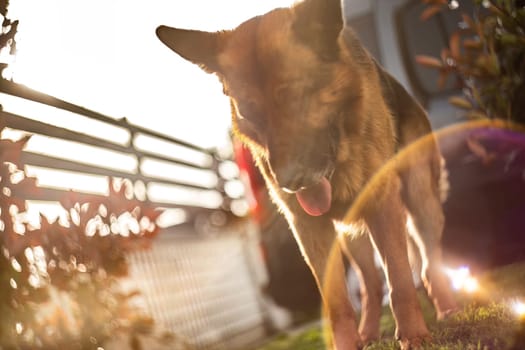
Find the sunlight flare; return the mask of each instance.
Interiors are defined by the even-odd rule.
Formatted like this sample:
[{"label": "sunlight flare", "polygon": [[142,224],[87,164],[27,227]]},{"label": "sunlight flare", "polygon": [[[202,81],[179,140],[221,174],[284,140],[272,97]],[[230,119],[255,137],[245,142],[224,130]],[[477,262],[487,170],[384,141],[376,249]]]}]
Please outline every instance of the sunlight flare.
[{"label": "sunlight flare", "polygon": [[460,267],[455,269],[449,268],[445,268],[446,275],[450,278],[453,288],[458,291],[462,291],[471,294],[476,293],[479,289],[479,283],[476,278],[472,276],[469,267],[465,266]]},{"label": "sunlight flare", "polygon": [[511,303],[511,309],[516,316],[520,319],[525,319],[525,304],[524,302],[519,300],[516,300]]}]

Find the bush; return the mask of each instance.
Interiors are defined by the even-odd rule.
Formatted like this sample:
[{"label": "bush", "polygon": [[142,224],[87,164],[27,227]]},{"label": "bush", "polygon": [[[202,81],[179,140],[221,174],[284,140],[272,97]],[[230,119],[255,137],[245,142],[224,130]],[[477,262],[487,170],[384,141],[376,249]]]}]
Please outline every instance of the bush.
[{"label": "bush", "polygon": [[[464,95],[450,98],[451,103],[467,111],[467,117],[472,119],[487,118],[497,118],[521,123],[525,122],[525,0],[474,0],[475,12],[473,16],[463,13],[459,29],[450,38],[448,48],[443,49],[440,57],[418,56],[417,62],[440,71],[439,85],[443,86],[448,76],[455,76]],[[426,19],[441,11],[449,10],[458,7],[461,11],[461,2],[442,0],[422,0],[428,5],[421,18]]]},{"label": "bush", "polygon": [[0,140],[0,259],[0,345],[1,349],[32,349],[36,348],[55,349],[96,349],[110,337],[121,332],[130,334],[132,343],[139,344],[135,337],[141,333],[149,333],[153,321],[133,308],[129,302],[138,292],[122,292],[117,281],[129,273],[125,255],[134,250],[147,247],[158,232],[155,219],[161,212],[141,207],[140,202],[133,199],[125,183],[110,182],[110,195],[106,197],[94,197],[82,202],[77,200],[75,194],[71,193],[60,202],[67,213],[66,223],[50,222],[42,215],[37,226],[29,221],[23,195],[38,190],[35,179],[25,176],[20,155],[27,138],[19,141]]}]

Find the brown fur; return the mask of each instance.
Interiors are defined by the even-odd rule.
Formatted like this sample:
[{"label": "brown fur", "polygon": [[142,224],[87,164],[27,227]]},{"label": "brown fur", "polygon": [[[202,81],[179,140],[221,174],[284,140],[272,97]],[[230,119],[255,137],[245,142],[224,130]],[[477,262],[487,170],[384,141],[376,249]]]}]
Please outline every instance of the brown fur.
[{"label": "brown fur", "polygon": [[[184,30],[160,26],[157,31],[159,38],[174,51],[220,78],[226,94],[231,97],[234,132],[249,147],[264,177],[272,198],[289,222],[300,248],[318,283],[332,331],[334,347],[339,350],[355,349],[367,342],[378,338],[382,291],[380,276],[374,267],[372,242],[381,256],[390,290],[391,305],[397,324],[396,334],[405,349],[417,345],[430,336],[422,317],[408,263],[406,225],[408,213],[418,231],[410,232],[419,248],[423,264],[422,277],[440,317],[454,309],[455,305],[440,267],[441,256],[440,239],[444,220],[439,200],[440,154],[432,138],[417,152],[412,152],[402,167],[396,168],[381,179],[380,185],[367,192],[367,198],[351,218],[346,215],[369,181],[398,151],[431,131],[425,112],[391,76],[372,59],[349,28],[343,27],[339,0],[307,0],[290,8],[278,9],[246,21],[233,31],[214,33]],[[330,210],[323,215],[315,217],[305,213],[292,192],[316,183],[323,177],[330,178],[332,197]],[[361,277],[363,316],[358,328],[355,314],[347,296],[342,258],[344,251]],[[352,236],[352,229],[369,233]]]}]

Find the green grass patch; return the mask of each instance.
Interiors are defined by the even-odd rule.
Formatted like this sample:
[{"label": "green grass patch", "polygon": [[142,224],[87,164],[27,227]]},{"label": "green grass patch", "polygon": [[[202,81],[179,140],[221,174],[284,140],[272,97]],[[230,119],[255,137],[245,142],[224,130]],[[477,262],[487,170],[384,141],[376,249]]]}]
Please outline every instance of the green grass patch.
[{"label": "green grass patch", "polygon": [[282,335],[278,337],[270,343],[263,347],[257,350],[282,350],[286,349],[315,350],[319,350],[325,348],[324,342],[321,331],[320,327],[313,327],[297,335],[292,336]]},{"label": "green grass patch", "polygon": [[[432,334],[432,342],[425,345],[422,350],[521,350],[525,349],[525,319],[519,320],[510,307],[511,302],[520,298],[525,298],[525,262],[504,267],[485,274],[479,278],[481,288],[479,294],[475,297],[458,295],[458,301],[464,306],[462,311],[444,321],[435,321],[435,313],[424,292],[420,292],[420,299],[425,319]],[[313,326],[298,334],[290,335],[281,335],[271,342],[256,350],[318,350],[325,349],[322,331],[319,326]],[[394,329],[394,321],[389,308],[385,308],[381,321],[382,340],[368,346],[366,350],[384,350],[399,349],[397,342],[393,339]]]}]

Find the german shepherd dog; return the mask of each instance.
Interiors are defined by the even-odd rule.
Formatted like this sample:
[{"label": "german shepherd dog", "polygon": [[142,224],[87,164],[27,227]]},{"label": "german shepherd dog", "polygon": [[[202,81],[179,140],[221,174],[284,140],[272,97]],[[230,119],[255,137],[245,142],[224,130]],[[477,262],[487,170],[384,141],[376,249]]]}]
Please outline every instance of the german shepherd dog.
[{"label": "german shepherd dog", "polygon": [[[423,149],[411,153],[405,165],[390,172],[353,217],[345,221],[346,215],[372,177],[403,148],[432,131],[425,112],[395,79],[383,70],[362,46],[350,28],[344,24],[341,0],[306,0],[287,8],[280,8],[248,20],[231,31],[207,32],[159,26],[156,33],[162,42],[182,57],[217,75],[231,100],[234,134],[248,146],[266,182],[271,197],[288,221],[304,257],[318,284],[331,330],[333,346],[338,350],[356,349],[378,338],[382,291],[381,278],[374,264],[373,245],[381,257],[390,293],[390,302],[396,323],[396,336],[403,348],[415,348],[430,337],[423,319],[411,273],[407,250],[407,232],[419,248],[422,265],[422,280],[440,318],[457,309],[441,265],[441,236],[444,223],[439,186],[442,171],[441,157],[434,139],[429,140]],[[346,289],[343,253],[357,270],[361,280],[363,309],[359,327]],[[351,231],[361,231],[367,234],[356,235]]]}]

